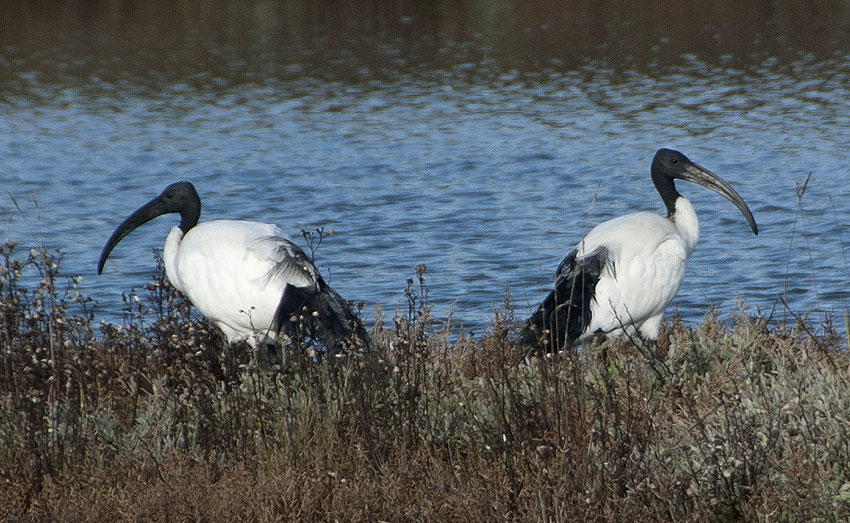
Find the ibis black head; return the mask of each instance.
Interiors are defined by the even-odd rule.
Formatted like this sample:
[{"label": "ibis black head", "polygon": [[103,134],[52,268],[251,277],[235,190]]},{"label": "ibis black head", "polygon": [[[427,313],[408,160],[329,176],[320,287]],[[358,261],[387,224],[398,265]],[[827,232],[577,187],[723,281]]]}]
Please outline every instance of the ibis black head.
[{"label": "ibis black head", "polygon": [[106,259],[117,244],[131,232],[148,221],[164,214],[179,213],[181,217],[180,227],[184,234],[197,224],[200,216],[201,205],[199,197],[192,183],[181,181],[170,185],[163,190],[161,194],[135,211],[115,229],[103,249],[98,264],[98,275],[102,272]]},{"label": "ibis black head", "polygon": [[747,205],[738,193],[726,182],[710,171],[696,164],[679,151],[663,148],[657,151],[652,161],[651,174],[653,182],[661,196],[668,210],[668,215],[672,216],[675,211],[675,201],[680,195],[676,189],[673,180],[678,178],[696,183],[716,192],[729,200],[737,206],[746,218],[754,234],[758,235],[758,228],[753,216]]}]

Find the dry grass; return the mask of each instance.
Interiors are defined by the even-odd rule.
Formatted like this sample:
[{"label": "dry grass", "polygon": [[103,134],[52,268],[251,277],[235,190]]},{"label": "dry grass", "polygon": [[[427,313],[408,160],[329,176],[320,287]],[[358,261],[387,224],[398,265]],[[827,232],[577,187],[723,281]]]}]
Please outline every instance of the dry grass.
[{"label": "dry grass", "polygon": [[123,325],[96,325],[91,301],[77,292],[75,280],[60,276],[58,259],[43,250],[18,257],[8,242],[0,253],[0,521],[380,521],[616,521],[843,520],[850,517],[850,358],[830,330],[814,336],[811,325],[767,326],[763,318],[740,315],[730,328],[710,317],[693,330],[674,320],[657,346],[612,339],[563,357],[523,358],[514,339],[517,329],[509,302],[495,314],[489,332],[478,341],[431,323],[422,267],[408,283],[409,311],[389,320],[377,309],[372,350],[318,362],[306,349],[288,350],[285,369],[272,375],[245,346],[231,348],[159,277],[139,296],[127,294]]}]

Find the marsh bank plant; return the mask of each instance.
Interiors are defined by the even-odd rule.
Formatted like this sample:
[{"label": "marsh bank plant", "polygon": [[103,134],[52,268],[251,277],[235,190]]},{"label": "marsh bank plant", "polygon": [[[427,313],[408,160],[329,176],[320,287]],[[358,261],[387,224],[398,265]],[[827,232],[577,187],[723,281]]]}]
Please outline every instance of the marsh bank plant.
[{"label": "marsh bank plant", "polygon": [[407,305],[389,316],[379,306],[372,310],[371,349],[324,355],[307,340],[290,339],[283,364],[274,369],[246,345],[231,346],[168,284],[161,267],[146,288],[125,293],[121,323],[97,322],[95,302],[78,292],[79,278],[62,274],[61,254],[41,249],[22,252],[8,240],[0,250],[0,521],[198,521],[421,521],[754,520],[777,521],[844,520],[850,517],[850,365],[842,337],[812,323],[776,324],[741,312],[729,326],[711,314],[693,328],[674,318],[655,345],[636,340],[602,340],[571,354],[551,355],[523,353],[508,292],[483,336],[473,337],[431,314],[426,267],[419,265],[405,285]]}]

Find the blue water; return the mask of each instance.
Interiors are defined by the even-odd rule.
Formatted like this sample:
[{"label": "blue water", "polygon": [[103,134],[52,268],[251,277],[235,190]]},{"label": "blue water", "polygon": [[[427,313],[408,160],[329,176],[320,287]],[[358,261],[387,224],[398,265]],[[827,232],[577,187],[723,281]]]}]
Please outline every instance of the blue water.
[{"label": "blue water", "polygon": [[[657,147],[675,147],[729,181],[749,204],[761,229],[756,238],[732,203],[701,187],[680,181],[679,190],[695,204],[703,232],[674,305],[689,323],[699,322],[712,304],[727,318],[739,308],[790,320],[790,312],[820,321],[844,311],[850,297],[850,170],[850,54],[834,41],[791,43],[779,32],[768,46],[756,37],[731,44],[730,54],[718,53],[709,31],[705,52],[658,29],[647,39],[609,35],[593,45],[549,48],[545,36],[556,29],[532,18],[495,31],[475,17],[466,30],[451,24],[460,15],[449,9],[437,34],[418,26],[417,10],[363,15],[393,26],[372,33],[377,22],[346,24],[342,35],[323,18],[337,15],[330,3],[285,31],[281,14],[258,2],[243,36],[200,23],[200,33],[178,27],[173,39],[148,40],[131,14],[128,29],[113,27],[112,13],[63,18],[41,30],[36,22],[0,38],[0,182],[0,234],[26,246],[42,244],[64,252],[64,273],[83,276],[82,290],[97,300],[97,318],[109,321],[120,319],[121,293],[148,282],[154,266],[152,250],[159,247],[177,217],[162,217],[125,239],[112,254],[102,276],[96,275],[97,256],[118,222],[174,180],[191,180],[202,196],[203,219],[232,218],[276,223],[295,238],[301,229],[333,229],[317,253],[318,266],[341,295],[366,302],[368,319],[375,304],[405,311],[404,289],[417,264],[428,265],[426,280],[436,315],[481,333],[508,287],[520,317],[530,312],[547,292],[555,268],[585,231],[603,219],[638,210],[664,211],[649,179],[649,164]],[[494,3],[473,16],[502,16]],[[269,44],[266,15],[275,29]],[[811,174],[804,195],[797,190]]]}]

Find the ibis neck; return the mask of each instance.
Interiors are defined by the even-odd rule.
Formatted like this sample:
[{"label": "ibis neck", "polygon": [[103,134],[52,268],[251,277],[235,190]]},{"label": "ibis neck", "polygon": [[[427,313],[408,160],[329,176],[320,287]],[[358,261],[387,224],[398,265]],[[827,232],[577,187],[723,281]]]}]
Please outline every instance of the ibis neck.
[{"label": "ibis neck", "polygon": [[195,204],[189,205],[180,211],[181,221],[179,227],[183,234],[185,234],[198,223],[200,215],[200,203],[199,201]]},{"label": "ibis neck", "polygon": [[652,180],[666,207],[668,217],[672,219],[676,211],[676,202],[681,196],[676,189],[672,178],[652,172]]}]

